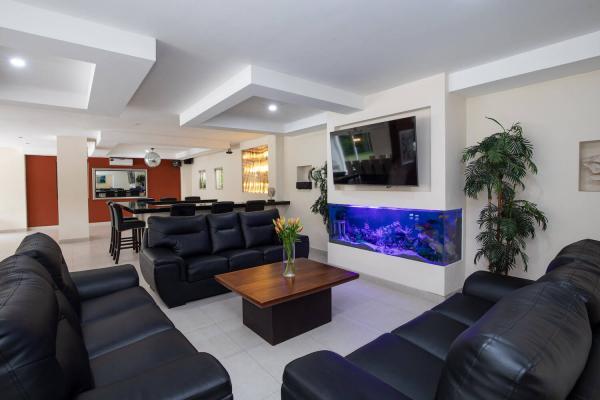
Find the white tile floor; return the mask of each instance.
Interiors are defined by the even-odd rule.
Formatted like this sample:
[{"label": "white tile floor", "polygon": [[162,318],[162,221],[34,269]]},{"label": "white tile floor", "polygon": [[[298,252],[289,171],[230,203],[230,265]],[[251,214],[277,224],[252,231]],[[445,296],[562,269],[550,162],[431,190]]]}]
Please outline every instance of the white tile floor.
[{"label": "white tile floor", "polygon": [[[444,299],[433,295],[384,286],[373,281],[362,278],[333,289],[333,321],[312,331],[275,346],[271,346],[242,324],[242,301],[239,296],[230,293],[194,302],[172,309],[167,309],[155,295],[157,302],[173,322],[180,329],[199,351],[211,353],[226,367],[232,379],[234,395],[237,400],[268,399],[278,399],[284,366],[294,359],[311,352],[326,349],[345,355],[370,341],[385,332],[389,331],[432,307]],[[90,224],[91,240],[61,244],[69,268],[74,271],[112,265],[112,260],[108,253],[109,224]],[[27,232],[0,233],[0,260],[11,255]],[[138,257],[130,250],[125,250],[119,263],[130,263],[138,267]],[[57,228],[38,229],[56,238]],[[321,260],[325,254],[313,250],[311,256]],[[140,274],[141,285],[150,291]]]}]

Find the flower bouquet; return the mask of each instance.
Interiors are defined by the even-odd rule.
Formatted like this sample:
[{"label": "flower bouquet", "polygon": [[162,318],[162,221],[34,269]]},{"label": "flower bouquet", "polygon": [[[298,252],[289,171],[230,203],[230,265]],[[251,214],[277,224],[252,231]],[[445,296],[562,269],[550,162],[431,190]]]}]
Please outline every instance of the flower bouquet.
[{"label": "flower bouquet", "polygon": [[299,241],[298,236],[301,231],[302,233],[303,227],[299,218],[290,218],[286,220],[284,216],[273,221],[273,223],[277,234],[283,246],[284,271],[283,276],[286,277],[295,277],[295,243]]}]

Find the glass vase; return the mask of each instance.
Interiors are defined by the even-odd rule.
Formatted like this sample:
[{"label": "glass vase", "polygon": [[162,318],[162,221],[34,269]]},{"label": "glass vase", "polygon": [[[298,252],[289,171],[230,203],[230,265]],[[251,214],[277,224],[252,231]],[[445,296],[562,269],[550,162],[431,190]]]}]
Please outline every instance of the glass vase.
[{"label": "glass vase", "polygon": [[284,243],[283,250],[283,265],[284,269],[283,276],[287,278],[291,278],[295,277],[295,245],[287,246]]}]

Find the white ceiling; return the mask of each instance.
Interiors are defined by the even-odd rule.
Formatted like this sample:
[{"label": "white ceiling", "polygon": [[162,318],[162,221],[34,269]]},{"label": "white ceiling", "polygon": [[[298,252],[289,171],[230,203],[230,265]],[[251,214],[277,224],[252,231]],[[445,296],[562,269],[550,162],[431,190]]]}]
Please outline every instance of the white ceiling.
[{"label": "white ceiling", "polygon": [[[320,113],[321,110],[309,107],[289,104],[284,102],[276,101],[254,96],[232,107],[219,115],[223,117],[235,117],[247,119],[268,119],[276,123],[284,124],[292,122]],[[272,112],[267,109],[270,104],[274,104],[278,107],[277,111]],[[207,123],[210,124],[210,119]]]},{"label": "white ceiling", "polygon": [[[374,0],[370,1],[348,0],[294,1],[248,0],[172,0],[168,2],[157,0],[21,0],[21,2],[156,39],[156,62],[120,117],[72,117],[58,111],[51,117],[37,107],[24,113],[34,121],[15,121],[22,113],[10,118],[13,128],[11,135],[30,130],[49,135],[45,118],[50,118],[56,126],[55,132],[102,131],[108,129],[125,129],[140,133],[148,129],[156,134],[192,138],[210,136],[234,143],[256,134],[200,128],[180,128],[178,119],[181,114],[249,65],[253,65],[361,96],[438,73],[458,71],[580,35],[600,30],[600,0],[428,0]],[[277,126],[291,123],[294,118],[318,116],[320,109],[309,106],[283,105],[281,114],[265,114],[258,98],[240,97],[239,102],[233,102],[216,119],[267,119]],[[0,129],[7,123],[0,107]]]}]

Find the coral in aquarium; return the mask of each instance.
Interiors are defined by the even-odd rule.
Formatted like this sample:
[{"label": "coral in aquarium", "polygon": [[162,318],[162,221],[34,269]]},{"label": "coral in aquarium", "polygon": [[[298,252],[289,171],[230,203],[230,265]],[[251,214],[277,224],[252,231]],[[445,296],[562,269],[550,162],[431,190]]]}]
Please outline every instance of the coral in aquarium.
[{"label": "coral in aquarium", "polygon": [[387,208],[365,207],[329,204],[330,224],[330,242],[395,256],[406,258],[438,265],[448,265],[461,259],[462,209],[443,211]]}]

